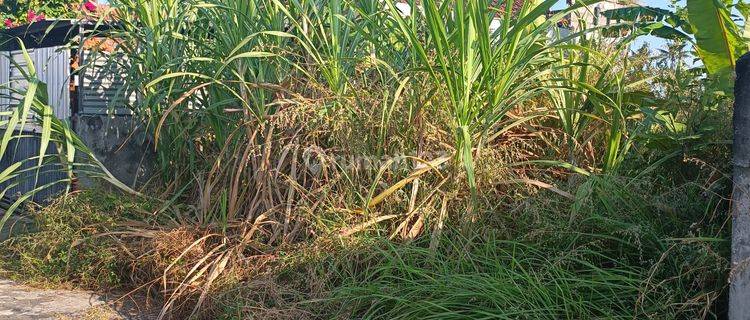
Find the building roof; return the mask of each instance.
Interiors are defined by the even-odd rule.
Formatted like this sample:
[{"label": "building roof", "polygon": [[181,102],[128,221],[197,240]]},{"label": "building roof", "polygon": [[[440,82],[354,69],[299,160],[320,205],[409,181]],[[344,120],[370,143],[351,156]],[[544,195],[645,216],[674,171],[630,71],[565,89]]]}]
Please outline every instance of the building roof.
[{"label": "building roof", "polygon": [[[515,14],[519,12],[520,12],[523,7],[525,0],[514,0],[512,6],[512,12]],[[507,1],[501,0],[491,0],[490,6],[493,7],[498,8],[503,12],[505,12],[505,2]]]},{"label": "building roof", "polygon": [[112,27],[112,26],[72,20],[57,19],[59,20],[45,20],[15,27],[7,29],[0,30],[0,51],[9,51],[20,50],[21,47],[17,39],[21,40],[27,49],[36,48],[52,47],[67,44],[70,40],[79,35],[80,30],[85,32],[94,30],[103,31]]}]

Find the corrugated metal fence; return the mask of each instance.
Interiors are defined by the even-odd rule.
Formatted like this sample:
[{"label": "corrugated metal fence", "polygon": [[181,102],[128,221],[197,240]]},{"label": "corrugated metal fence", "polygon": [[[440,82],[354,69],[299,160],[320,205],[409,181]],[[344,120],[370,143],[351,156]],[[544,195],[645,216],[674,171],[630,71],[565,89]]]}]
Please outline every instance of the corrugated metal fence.
[{"label": "corrugated metal fence", "polygon": [[80,113],[89,114],[131,115],[130,109],[126,108],[126,104],[131,104],[135,102],[135,96],[131,95],[126,98],[121,90],[125,83],[124,58],[113,54],[99,51],[84,50],[82,57],[82,66],[85,66],[82,76],[82,81],[79,87],[80,93]]},{"label": "corrugated metal fence", "polygon": [[[45,164],[40,168],[36,168],[40,151],[40,138],[38,132],[39,128],[32,124],[24,127],[23,132],[16,132],[17,137],[9,143],[6,153],[0,157],[0,168],[4,169],[18,162],[22,162],[19,176],[10,181],[0,184],[0,190],[6,190],[2,197],[6,200],[12,200],[36,190],[32,199],[36,202],[42,202],[59,193],[65,189],[65,184],[59,182],[67,177],[60,164],[52,157],[45,157]],[[70,98],[70,49],[63,47],[52,47],[31,49],[27,51],[36,70],[38,78],[47,84],[47,97],[56,117],[67,120],[71,117]],[[10,52],[0,52],[0,84],[21,92],[27,88],[28,84],[23,73],[28,71],[28,63],[20,50]],[[23,97],[21,93],[11,93],[6,88],[0,99],[0,109],[6,111],[16,106]],[[55,146],[51,144],[45,154],[52,155],[57,153]]]},{"label": "corrugated metal fence", "polygon": [[[78,75],[78,114],[101,115],[131,115],[127,105],[135,101],[134,95],[125,98],[122,91],[125,75],[123,70],[124,60],[109,53],[98,51],[84,50],[79,62],[83,72]],[[46,163],[39,171],[35,168],[39,154],[39,127],[27,124],[22,134],[12,141],[5,154],[0,156],[0,171],[18,162],[24,162],[20,169],[22,173],[16,180],[0,184],[0,192],[10,186],[4,195],[5,200],[11,200],[38,188],[32,199],[36,202],[42,202],[48,198],[64,190],[66,184],[58,182],[67,177],[60,164],[55,162],[53,157],[45,157]],[[60,119],[70,121],[72,116],[71,103],[71,50],[64,46],[28,49],[27,52],[40,80],[47,84],[47,95],[55,116]],[[7,112],[19,104],[28,85],[24,74],[29,67],[22,51],[0,51],[0,86],[10,87],[13,92],[0,92],[0,117],[7,116]],[[56,154],[55,146],[50,146],[46,154]]]},{"label": "corrugated metal fence", "polygon": [[7,55],[0,51],[0,111],[4,111],[8,105],[8,99],[7,95],[9,94],[7,87],[9,85],[10,65],[10,60]]},{"label": "corrugated metal fence", "polygon": [[[20,173],[18,177],[0,184],[0,190],[5,190],[5,194],[3,194],[3,200],[12,201],[37,189],[34,193],[31,199],[37,203],[43,203],[63,191],[66,186],[62,181],[67,177],[62,166],[59,162],[47,160],[41,168],[36,168],[40,149],[40,139],[39,135],[33,132],[25,132],[23,135],[10,141],[7,151],[0,159],[0,168],[6,168],[18,162],[22,162],[21,166],[16,172]],[[46,155],[58,153],[54,145],[50,145],[47,150]]]},{"label": "corrugated metal fence", "polygon": [[[47,84],[47,94],[55,115],[58,119],[69,119],[71,115],[70,106],[70,50],[64,47],[32,48],[27,51],[36,70],[38,79]],[[21,51],[12,51],[10,52],[0,52],[0,83],[6,84],[15,91],[23,92],[29,86],[23,74],[28,72],[28,64]],[[5,99],[0,100],[0,108],[7,109],[14,106],[23,98],[21,94],[15,92],[9,96],[7,90],[4,95]]]}]

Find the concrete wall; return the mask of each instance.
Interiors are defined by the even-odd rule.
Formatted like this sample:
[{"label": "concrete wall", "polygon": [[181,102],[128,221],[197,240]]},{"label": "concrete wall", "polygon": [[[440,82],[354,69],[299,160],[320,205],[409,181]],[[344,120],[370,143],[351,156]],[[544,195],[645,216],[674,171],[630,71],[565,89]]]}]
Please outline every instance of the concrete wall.
[{"label": "concrete wall", "polygon": [[[129,116],[89,115],[78,114],[72,117],[74,130],[112,174],[125,184],[134,188],[138,188],[150,178],[153,172],[155,156],[152,140],[143,128],[143,124]],[[79,177],[80,186],[85,188],[98,186],[95,182],[85,177]]]}]

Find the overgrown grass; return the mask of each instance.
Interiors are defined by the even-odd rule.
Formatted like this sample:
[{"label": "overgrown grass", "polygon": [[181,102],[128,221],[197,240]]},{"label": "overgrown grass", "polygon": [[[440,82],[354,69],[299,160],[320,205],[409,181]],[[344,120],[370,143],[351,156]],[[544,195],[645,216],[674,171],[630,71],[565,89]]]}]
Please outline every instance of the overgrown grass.
[{"label": "overgrown grass", "polygon": [[[435,253],[426,248],[413,246],[392,247],[383,252],[380,263],[351,278],[361,281],[338,288],[336,294],[353,315],[360,315],[366,319],[542,319],[573,319],[606,317],[631,318],[634,304],[639,296],[640,283],[644,277],[644,271],[620,263],[596,252],[584,250],[572,250],[554,255],[523,243],[508,242],[490,237],[480,241],[458,240],[454,237],[447,244],[454,247]],[[612,264],[612,268],[599,267],[603,263]]]},{"label": "overgrown grass", "polygon": [[[721,318],[728,270],[727,209],[730,126],[726,115],[732,100],[715,92],[711,79],[685,65],[653,62],[650,56],[631,56],[628,39],[603,40],[596,30],[561,39],[554,35],[565,11],[543,18],[555,1],[528,1],[517,11],[487,8],[482,0],[424,1],[424,11],[402,18],[395,7],[374,1],[270,0],[147,1],[119,0],[111,2],[122,13],[120,26],[107,35],[121,40],[116,50],[128,72],[127,90],[140,98],[131,108],[155,139],[162,179],[152,186],[155,204],[144,206],[119,196],[85,193],[67,197],[36,213],[41,231],[4,242],[4,268],[21,279],[141,290],[164,305],[162,317],[318,319],[323,318],[411,319],[432,318],[586,319],[591,318]],[[47,116],[46,103],[32,93],[28,100],[36,109],[19,104],[16,115],[38,112],[33,121],[62,128],[56,143],[75,140],[75,134]],[[491,18],[503,18],[496,32],[489,32]],[[689,59],[684,55],[668,53],[667,61]]]},{"label": "overgrown grass", "polygon": [[[257,316],[273,319],[361,318],[368,319],[470,319],[720,318],[723,313],[729,248],[725,200],[697,184],[666,185],[662,180],[646,179],[636,182],[625,177],[593,176],[579,184],[576,201],[552,197],[547,193],[532,195],[522,203],[486,216],[471,232],[457,230],[460,215],[451,215],[443,233],[422,236],[412,241],[398,243],[381,236],[383,228],[373,228],[353,238],[328,235],[298,245],[278,247],[240,263],[232,263],[211,288],[199,317],[210,319],[241,319]],[[161,230],[142,224],[149,205],[123,197],[86,192],[66,197],[35,213],[40,232],[17,237],[2,244],[4,274],[35,284],[95,288],[146,288],[155,298],[180,289],[179,280],[189,276],[187,269],[210,252],[225,246],[219,242],[198,240],[205,231],[178,228]],[[174,316],[188,311],[199,291],[175,301]],[[161,270],[170,270],[163,288]]]},{"label": "overgrown grass", "polygon": [[113,289],[122,285],[123,265],[122,253],[112,233],[121,224],[129,219],[143,219],[145,204],[129,198],[96,192],[79,192],[58,199],[44,208],[32,206],[29,214],[34,218],[35,232],[16,236],[4,242],[0,248],[0,254],[3,258],[0,262],[0,268],[12,277],[41,286],[59,286],[85,288]]},{"label": "overgrown grass", "polygon": [[719,197],[701,195],[705,190],[693,184],[674,187],[642,182],[639,189],[623,189],[623,180],[604,176],[592,178],[580,187],[596,189],[581,198],[582,202],[553,201],[545,195],[536,196],[513,213],[500,212],[468,234],[450,227],[435,243],[432,237],[422,237],[412,242],[394,243],[373,233],[352,239],[328,240],[322,239],[279,255],[271,271],[220,290],[207,308],[208,314],[226,319],[241,319],[258,315],[275,319],[316,319],[339,318],[375,319],[607,319],[672,319],[721,318],[725,311],[724,301],[729,247],[724,208],[728,204]]}]

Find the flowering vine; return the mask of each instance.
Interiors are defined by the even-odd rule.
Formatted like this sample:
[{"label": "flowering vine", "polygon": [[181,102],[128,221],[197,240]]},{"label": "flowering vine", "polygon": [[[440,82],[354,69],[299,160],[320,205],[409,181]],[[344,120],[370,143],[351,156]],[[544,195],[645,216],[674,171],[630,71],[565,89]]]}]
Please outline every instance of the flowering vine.
[{"label": "flowering vine", "polygon": [[4,3],[4,1],[0,0],[0,20],[2,20],[2,24],[0,24],[0,30],[12,28],[25,24],[43,21],[47,19],[47,14],[54,17],[79,17],[83,16],[88,17],[101,11],[99,5],[96,0],[50,0],[45,4],[43,13],[37,8],[31,8],[26,5]]}]

